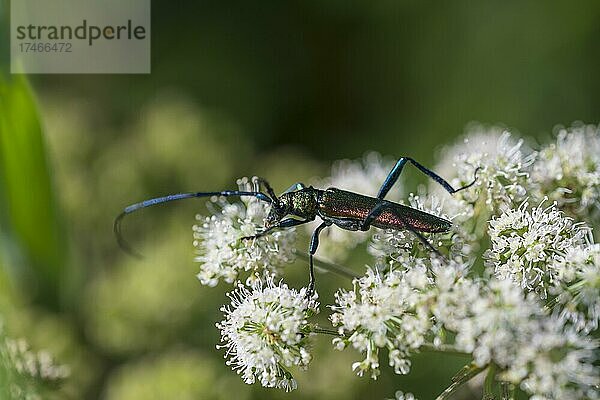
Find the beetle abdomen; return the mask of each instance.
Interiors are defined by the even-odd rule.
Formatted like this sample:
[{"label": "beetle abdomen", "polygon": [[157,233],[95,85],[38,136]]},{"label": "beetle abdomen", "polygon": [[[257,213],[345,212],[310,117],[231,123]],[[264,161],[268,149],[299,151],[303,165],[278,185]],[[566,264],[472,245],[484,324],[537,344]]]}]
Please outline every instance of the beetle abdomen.
[{"label": "beetle abdomen", "polygon": [[[373,226],[384,229],[406,229],[406,225],[420,232],[445,232],[451,229],[452,223],[447,220],[419,210],[392,202],[386,201],[387,206],[384,210],[372,223]],[[351,219],[363,221],[377,203],[378,199],[334,188],[330,188],[322,192],[319,204],[319,211],[323,216],[338,219]]]}]

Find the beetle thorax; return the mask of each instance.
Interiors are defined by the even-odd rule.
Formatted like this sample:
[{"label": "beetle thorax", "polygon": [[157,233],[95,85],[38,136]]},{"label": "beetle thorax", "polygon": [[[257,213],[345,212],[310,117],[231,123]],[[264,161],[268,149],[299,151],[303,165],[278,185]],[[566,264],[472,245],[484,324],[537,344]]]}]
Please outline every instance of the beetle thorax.
[{"label": "beetle thorax", "polygon": [[275,226],[287,216],[291,215],[303,218],[309,220],[313,220],[317,214],[318,206],[317,191],[311,187],[294,192],[285,193],[280,196],[277,204],[273,204],[269,213],[265,221],[265,227]]},{"label": "beetle thorax", "polygon": [[280,197],[280,201],[285,208],[287,213],[293,215],[309,219],[311,219],[315,217],[317,213],[317,200],[315,197],[314,189],[310,188],[284,194]]}]

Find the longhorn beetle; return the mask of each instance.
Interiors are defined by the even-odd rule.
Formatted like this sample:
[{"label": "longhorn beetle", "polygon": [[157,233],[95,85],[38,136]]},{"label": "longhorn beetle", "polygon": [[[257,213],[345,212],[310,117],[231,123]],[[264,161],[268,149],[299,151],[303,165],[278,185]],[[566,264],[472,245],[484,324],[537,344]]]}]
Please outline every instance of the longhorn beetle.
[{"label": "longhorn beetle", "polygon": [[[450,221],[414,208],[385,200],[386,195],[398,179],[405,165],[409,162],[452,194],[470,187],[476,183],[478,168],[474,171],[474,181],[456,190],[443,178],[411,158],[403,157],[396,162],[383,183],[376,197],[371,197],[331,187],[325,190],[318,189],[298,183],[293,185],[278,197],[267,181],[257,177],[253,178],[253,191],[232,190],[228,191],[181,193],[155,198],[128,206],[114,221],[114,231],[118,242],[122,248],[133,253],[121,236],[121,222],[124,216],[140,209],[172,201],[193,198],[220,196],[252,196],[271,205],[271,209],[265,220],[265,229],[256,235],[240,238],[244,240],[254,239],[265,235],[275,229],[292,227],[308,223],[318,217],[323,221],[313,232],[309,247],[309,272],[310,276],[308,295],[312,294],[315,284],[313,257],[317,250],[321,231],[332,225],[351,231],[367,231],[372,226],[382,229],[407,230],[414,234],[426,247],[439,256],[441,255],[420,232],[435,233],[448,232],[452,225]],[[261,185],[267,192],[261,192]]]}]

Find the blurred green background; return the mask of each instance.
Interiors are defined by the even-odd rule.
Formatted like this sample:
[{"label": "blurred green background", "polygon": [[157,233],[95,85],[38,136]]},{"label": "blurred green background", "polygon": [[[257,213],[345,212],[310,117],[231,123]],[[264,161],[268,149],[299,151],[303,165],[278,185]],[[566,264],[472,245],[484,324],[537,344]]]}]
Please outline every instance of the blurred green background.
[{"label": "blurred green background", "polygon": [[[332,159],[360,157],[369,149],[391,156],[409,155],[431,165],[438,147],[454,141],[468,122],[501,123],[531,137],[530,145],[549,140],[554,126],[580,120],[596,124],[600,118],[600,3],[596,1],[447,2],[415,1],[348,2],[182,2],[152,1],[152,73],[148,75],[59,75],[11,76],[8,72],[8,2],[0,0],[0,314],[9,335],[28,339],[34,349],[47,349],[72,369],[71,377],[59,390],[56,398],[75,399],[254,399],[354,399],[391,397],[396,389],[414,392],[420,399],[431,399],[448,385],[451,375],[467,360],[417,355],[411,375],[402,378],[387,370],[378,381],[355,377],[350,367],[357,354],[334,352],[325,336],[317,341],[315,358],[308,373],[297,373],[299,390],[290,394],[246,385],[224,365],[215,326],[227,287],[204,288],[195,278],[191,229],[195,212],[206,212],[203,201],[147,210],[126,220],[125,233],[147,257],[140,261],[126,256],[114,242],[111,223],[123,206],[142,199],[171,192],[233,188],[237,177],[263,175],[280,191],[294,182],[327,175]],[[330,303],[336,287],[349,284],[332,275],[319,278],[322,303]],[[286,279],[298,287],[306,280],[304,262],[289,267]],[[358,252],[346,264],[359,271],[368,258]],[[416,174],[408,173],[406,193],[416,188]],[[466,388],[461,398],[480,398],[478,393]],[[307,242],[301,238],[298,249],[304,250]]]}]

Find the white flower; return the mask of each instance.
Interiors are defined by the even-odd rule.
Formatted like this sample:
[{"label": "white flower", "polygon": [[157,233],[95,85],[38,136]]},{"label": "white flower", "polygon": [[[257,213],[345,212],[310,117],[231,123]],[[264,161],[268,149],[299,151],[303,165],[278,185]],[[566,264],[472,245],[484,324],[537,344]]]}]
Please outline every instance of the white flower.
[{"label": "white flower", "polygon": [[593,125],[576,124],[567,129],[562,128],[558,131],[556,143],[552,143],[543,148],[540,152],[531,174],[532,181],[537,187],[539,197],[548,196],[552,201],[557,201],[560,208],[568,212],[571,216],[578,218],[589,216],[597,211],[600,206],[600,139],[599,128]]},{"label": "white flower", "polygon": [[[270,206],[254,197],[242,197],[241,202],[230,203],[223,199],[217,199],[214,205],[216,209],[211,217],[197,216],[198,224],[193,226],[194,236],[194,245],[197,249],[196,262],[200,263],[200,272],[196,275],[203,285],[216,286],[221,278],[228,283],[232,283],[238,279],[240,273],[246,271],[253,271],[251,278],[265,274],[278,274],[281,268],[294,260],[294,245],[296,234],[293,228],[275,231],[257,239],[243,241],[242,237],[255,235],[261,231]],[[241,190],[253,190],[246,178],[237,181]]]},{"label": "white flower", "polygon": [[558,271],[558,281],[556,286],[551,289],[551,293],[556,296],[556,302],[561,318],[573,324],[574,328],[587,333],[598,329],[600,321],[600,243],[580,248],[574,248],[568,251],[564,258],[556,262],[552,267]]},{"label": "white flower", "polygon": [[402,391],[399,390],[395,392],[395,396],[394,399],[387,399],[390,400],[417,400],[412,393],[406,393]]},{"label": "white flower", "polygon": [[284,284],[274,285],[272,278],[267,278],[264,283],[260,280],[254,281],[251,288],[240,285],[228,295],[231,299],[231,305],[222,308],[226,318],[216,326],[221,330],[223,346],[219,346],[227,349],[228,364],[241,375],[246,383],[253,384],[257,378],[264,387],[278,387],[288,391],[295,389],[297,385],[288,368],[295,366],[306,369],[311,359],[308,344],[308,339],[312,329],[307,320],[318,311],[318,304],[315,300],[316,295],[308,299],[305,287],[298,292]]},{"label": "white flower", "polygon": [[[442,153],[442,157],[435,170],[445,175],[456,189],[472,182],[474,177],[475,170],[480,167],[475,185],[454,195],[457,199],[462,200],[463,204],[458,203],[454,206],[462,211],[480,201],[484,202],[490,212],[495,213],[503,206],[521,202],[526,196],[526,190],[528,186],[528,171],[536,155],[523,148],[523,140],[514,140],[509,132],[499,127],[487,127],[480,125],[473,125],[468,128],[463,143],[445,149]],[[436,190],[442,190],[433,182],[429,185]]]},{"label": "white flower", "polygon": [[[350,160],[340,160],[333,164],[330,177],[316,181],[313,185],[325,189],[331,187],[354,192],[368,196],[375,197],[395,163],[394,160],[384,159],[379,153],[371,152],[366,154],[361,160],[354,161]],[[335,227],[331,227],[322,233],[318,254],[333,261],[343,261],[352,249],[368,240],[372,234],[368,232],[351,232]],[[385,198],[391,201],[399,201],[401,197],[400,184],[395,184]],[[317,223],[313,224],[306,224],[307,232],[312,233],[316,227]]]},{"label": "white flower", "polygon": [[489,223],[489,234],[492,246],[485,255],[487,265],[493,267],[496,275],[501,279],[509,279],[515,282],[527,290],[535,291],[545,298],[549,287],[554,284],[559,273],[554,262],[563,259],[566,253],[573,248],[584,244],[591,231],[580,224],[576,223],[557,209],[555,204],[545,208],[540,205],[530,210],[528,202],[523,202],[518,208],[507,210],[498,217],[494,217]]}]

